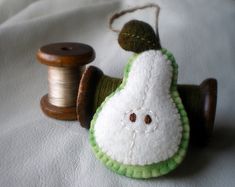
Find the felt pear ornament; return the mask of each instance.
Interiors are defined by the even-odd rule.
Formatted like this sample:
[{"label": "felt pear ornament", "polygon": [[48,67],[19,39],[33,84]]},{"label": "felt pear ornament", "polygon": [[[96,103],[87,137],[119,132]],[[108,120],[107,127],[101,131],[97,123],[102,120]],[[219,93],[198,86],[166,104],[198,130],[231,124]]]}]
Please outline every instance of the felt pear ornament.
[{"label": "felt pear ornament", "polygon": [[[137,37],[135,32],[130,35],[123,34],[123,30],[119,33],[119,44],[125,49],[131,50],[135,52],[135,48],[139,52],[134,54],[129,60],[124,71],[124,77],[121,85],[117,88],[115,92],[108,96],[97,110],[91,123],[90,134],[90,141],[93,151],[98,159],[109,168],[119,174],[134,178],[146,178],[157,177],[168,173],[173,170],[182,162],[187,150],[189,139],[189,121],[178,93],[177,88],[177,72],[178,67],[172,54],[165,49],[160,49],[160,43],[155,35],[150,42],[148,33],[148,40],[142,36]],[[124,48],[124,40],[120,39],[123,36],[129,36],[133,38],[128,41],[133,43],[133,49],[128,42],[129,47]],[[132,21],[123,26],[125,33],[128,25],[134,25]],[[135,24],[145,25],[146,23],[135,20]],[[135,42],[137,38],[143,38],[139,41]],[[142,45],[145,49],[140,49]],[[130,33],[133,30],[129,29]],[[155,43],[155,45],[148,46]]]}]

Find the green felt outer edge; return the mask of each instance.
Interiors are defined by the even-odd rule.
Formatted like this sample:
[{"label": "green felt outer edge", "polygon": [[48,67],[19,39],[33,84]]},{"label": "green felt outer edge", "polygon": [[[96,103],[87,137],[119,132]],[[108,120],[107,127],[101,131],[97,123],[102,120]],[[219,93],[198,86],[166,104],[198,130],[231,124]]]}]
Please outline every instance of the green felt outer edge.
[{"label": "green felt outer edge", "polygon": [[186,154],[188,146],[189,140],[189,133],[190,129],[189,125],[189,121],[177,89],[178,66],[175,61],[174,56],[170,52],[165,49],[161,49],[162,52],[172,64],[173,70],[173,74],[172,81],[170,89],[171,96],[179,112],[182,124],[182,136],[180,144],[177,152],[171,157],[167,160],[152,164],[143,166],[137,165],[126,165],[121,163],[114,160],[103,152],[96,142],[94,132],[94,127],[98,116],[100,112],[105,104],[113,95],[121,90],[125,87],[132,64],[139,54],[135,54],[129,59],[128,63],[125,68],[123,81],[121,85],[111,94],[107,97],[101,105],[96,111],[91,122],[90,132],[89,136],[89,140],[93,151],[98,159],[110,169],[119,174],[124,175],[128,177],[139,179],[145,179],[153,177],[157,177],[168,173],[176,168],[183,160]]}]

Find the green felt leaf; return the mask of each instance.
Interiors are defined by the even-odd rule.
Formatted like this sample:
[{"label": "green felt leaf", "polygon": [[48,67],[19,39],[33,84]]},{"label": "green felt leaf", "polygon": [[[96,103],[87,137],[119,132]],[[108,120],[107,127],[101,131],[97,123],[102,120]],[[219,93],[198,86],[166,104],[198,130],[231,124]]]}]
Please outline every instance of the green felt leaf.
[{"label": "green felt leaf", "polygon": [[118,41],[120,45],[123,49],[137,53],[152,49],[156,49],[156,50],[161,48],[160,44],[160,40],[158,36],[159,35],[156,35],[153,29],[150,25],[145,22],[137,20],[131,20],[124,25],[120,33],[119,34]]}]

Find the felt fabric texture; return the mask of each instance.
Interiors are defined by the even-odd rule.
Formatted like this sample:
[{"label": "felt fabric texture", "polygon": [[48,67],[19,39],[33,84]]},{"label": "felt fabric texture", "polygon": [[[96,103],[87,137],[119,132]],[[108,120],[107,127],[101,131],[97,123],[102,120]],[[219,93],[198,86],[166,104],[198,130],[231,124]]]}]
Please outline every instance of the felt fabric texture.
[{"label": "felt fabric texture", "polygon": [[[115,92],[108,96],[98,109],[91,123],[90,138],[91,144],[95,154],[101,160],[109,167],[113,170],[124,175],[135,178],[145,178],[156,177],[167,173],[175,168],[183,159],[185,155],[189,138],[189,122],[183,106],[176,88],[177,82],[177,65],[172,54],[165,50],[161,51],[151,50],[142,53],[138,55],[136,54],[131,58],[125,69],[123,82]],[[145,117],[148,116],[151,120],[146,123]],[[130,116],[134,114],[135,118],[130,121]],[[124,167],[126,171],[121,171]]]},{"label": "felt fabric texture", "polygon": [[125,24],[119,34],[118,41],[120,45],[123,49],[137,53],[152,49],[156,49],[156,50],[161,48],[160,44],[160,40],[158,36],[156,36],[155,32],[151,26],[147,23],[142,21],[136,20],[131,20]]},{"label": "felt fabric texture", "polygon": [[[109,31],[107,20],[112,13],[131,6],[140,5],[147,2],[142,0],[127,0],[123,1],[97,0],[0,0],[0,186],[7,187],[49,186],[54,187],[90,187],[94,186],[111,187],[144,187],[183,187],[209,187],[234,186],[235,160],[234,124],[235,118],[234,96],[235,90],[234,63],[235,55],[234,51],[235,45],[234,30],[235,2],[231,0],[162,0],[156,1],[161,7],[159,26],[159,32],[162,46],[168,49],[173,53],[179,65],[179,75],[178,83],[198,84],[207,77],[216,77],[218,81],[218,100],[216,120],[213,136],[208,146],[204,148],[195,148],[190,149],[183,163],[175,170],[168,175],[152,180],[134,180],[116,174],[105,167],[97,160],[92,152],[88,139],[88,131],[80,126],[77,122],[67,122],[55,120],[47,117],[42,113],[39,106],[40,98],[47,93],[47,67],[37,62],[35,56],[36,52],[40,46],[53,42],[82,42],[91,45],[96,50],[96,59],[92,64],[102,69],[106,75],[123,77],[123,68],[131,54],[121,49],[117,41],[117,34]],[[124,21],[114,23],[115,28],[122,28],[123,23],[132,19],[139,19],[154,25],[155,21],[155,11],[150,9],[146,11],[138,11],[133,15],[126,15]]]}]

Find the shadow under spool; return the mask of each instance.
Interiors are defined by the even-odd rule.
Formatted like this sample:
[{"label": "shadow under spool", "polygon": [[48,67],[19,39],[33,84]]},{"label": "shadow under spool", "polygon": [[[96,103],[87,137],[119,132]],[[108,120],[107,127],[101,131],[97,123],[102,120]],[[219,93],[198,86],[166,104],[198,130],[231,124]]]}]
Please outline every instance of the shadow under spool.
[{"label": "shadow under spool", "polygon": [[[190,123],[190,129],[191,137],[190,142],[197,145],[205,145],[212,133],[213,129],[216,109],[217,93],[217,81],[211,78],[205,80],[199,85],[178,85],[178,90],[183,103],[188,115]],[[77,104],[77,117],[83,127],[90,129],[90,123],[97,108],[98,108],[108,95],[115,91],[122,81],[121,79],[111,77],[104,75],[102,71],[98,68],[93,66],[89,66],[84,72],[81,79],[78,93]]]},{"label": "shadow under spool", "polygon": [[48,81],[49,93],[43,96],[40,103],[42,111],[48,116],[56,119],[63,120],[77,120],[76,107],[77,92],[79,85],[80,79],[85,68],[85,65],[93,61],[95,57],[95,53],[93,49],[89,46],[85,44],[79,43],[66,43],[57,43],[46,45],[40,48],[37,53],[37,58],[39,62],[43,64],[48,65]]}]

